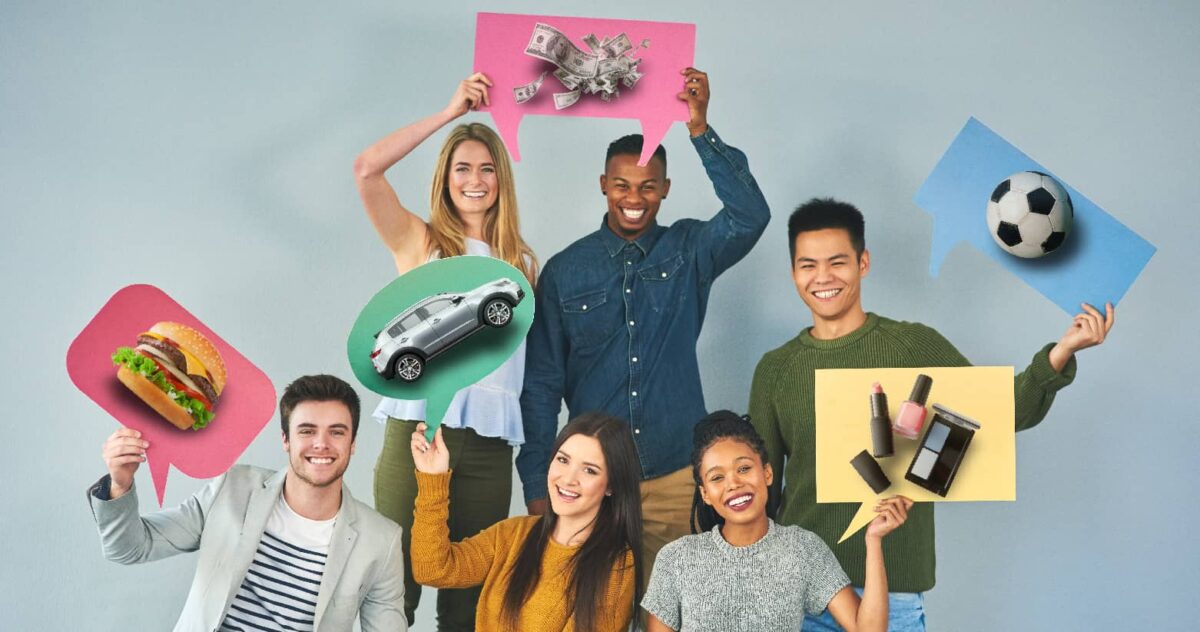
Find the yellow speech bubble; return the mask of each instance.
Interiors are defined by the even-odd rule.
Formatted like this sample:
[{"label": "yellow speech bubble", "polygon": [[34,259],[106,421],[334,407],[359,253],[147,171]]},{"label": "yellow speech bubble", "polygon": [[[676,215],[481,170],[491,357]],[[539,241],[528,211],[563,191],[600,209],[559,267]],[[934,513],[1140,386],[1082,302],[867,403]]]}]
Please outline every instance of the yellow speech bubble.
[{"label": "yellow speech bubble", "polygon": [[[900,494],[919,502],[1015,501],[1015,430],[1014,369],[1010,367],[950,367],[816,370],[815,379],[815,421],[817,502],[858,502],[862,504],[838,542],[842,542],[868,524],[877,515],[873,509],[876,499]],[[873,383],[879,382],[888,397],[889,415],[894,419],[909,394],[918,373],[930,376],[933,382],[927,403],[929,410],[920,436],[914,441],[894,433],[894,456],[876,459],[892,484],[881,494],[874,493],[849,463],[862,450],[871,450],[869,397]],[[935,402],[980,423],[946,498],[906,480],[905,475],[932,415]]]}]

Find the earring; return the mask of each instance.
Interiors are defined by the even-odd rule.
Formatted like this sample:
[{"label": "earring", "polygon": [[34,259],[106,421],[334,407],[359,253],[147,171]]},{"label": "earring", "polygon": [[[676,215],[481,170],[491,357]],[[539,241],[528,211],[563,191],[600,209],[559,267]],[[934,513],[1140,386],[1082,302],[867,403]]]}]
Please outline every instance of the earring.
[{"label": "earring", "polygon": [[604,495],[607,496],[612,496],[612,494],[611,490],[607,491],[606,491]]}]

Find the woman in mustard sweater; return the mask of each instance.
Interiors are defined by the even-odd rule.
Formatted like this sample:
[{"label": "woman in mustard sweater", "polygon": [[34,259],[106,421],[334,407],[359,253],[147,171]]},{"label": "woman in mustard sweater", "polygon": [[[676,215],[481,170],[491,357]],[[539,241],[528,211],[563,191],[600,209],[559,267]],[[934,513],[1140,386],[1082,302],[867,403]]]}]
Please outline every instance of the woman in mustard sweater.
[{"label": "woman in mustard sweater", "polygon": [[425,439],[423,423],[411,437],[418,489],[412,533],[412,572],[417,583],[442,588],[462,588],[483,585],[476,615],[477,630],[615,632],[627,629],[641,594],[641,553],[640,465],[628,423],[605,415],[589,412],[570,421],[557,436],[548,475],[550,510],[545,516],[512,517],[458,543],[451,543],[447,523],[449,507],[450,456],[437,429],[432,444]]}]

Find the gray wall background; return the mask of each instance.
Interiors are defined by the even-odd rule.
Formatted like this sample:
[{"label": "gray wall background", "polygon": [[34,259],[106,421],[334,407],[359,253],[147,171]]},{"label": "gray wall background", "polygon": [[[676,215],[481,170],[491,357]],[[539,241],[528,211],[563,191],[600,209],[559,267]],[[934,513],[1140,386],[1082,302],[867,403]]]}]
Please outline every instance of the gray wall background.
[{"label": "gray wall background", "polygon": [[[0,174],[3,355],[7,477],[0,489],[0,605],[5,629],[167,630],[182,605],[195,563],[187,556],[137,568],[103,561],[83,489],[104,471],[98,448],[115,423],[69,383],[63,361],[68,344],[115,289],[137,281],[159,285],[265,370],[279,388],[303,372],[333,372],[351,380],[343,340],[361,305],[394,275],[391,263],[360,208],[350,172],[354,155],[382,134],[441,108],[471,65],[475,10],[697,22],[697,65],[712,75],[711,120],[727,141],[745,150],[775,215],[756,250],[717,283],[699,349],[709,408],[745,409],[752,370],[759,357],[811,323],[787,273],[785,227],[788,210],[813,194],[844,197],[865,209],[874,266],[863,290],[867,309],[935,326],[977,364],[1025,364],[1035,349],[1063,333],[1070,317],[969,246],[953,251],[938,280],[927,275],[932,222],[911,197],[969,115],[977,116],[1160,248],[1122,303],[1110,342],[1081,354],[1078,381],[1061,394],[1044,425],[1019,437],[1018,502],[940,507],[938,587],[927,598],[930,630],[1194,629],[1194,587],[1200,583],[1196,467],[1196,258],[1195,149],[1199,146],[1200,8],[1191,2],[765,2],[750,4],[622,1],[574,9],[543,2],[371,2],[47,3],[13,0],[0,7]],[[596,182],[606,141],[637,129],[632,121],[532,117],[523,122],[517,174],[524,233],[543,260],[597,225],[604,207]],[[681,124],[666,137],[674,186],[660,220],[710,216],[718,207]],[[388,174],[403,200],[422,210],[440,134]],[[382,427],[364,422],[348,481],[359,497],[368,500]],[[274,420],[241,460],[283,467]],[[165,501],[176,504],[202,484],[173,471]],[[416,630],[431,630],[432,599],[427,599]],[[143,507],[154,502],[145,472],[139,475]]]}]

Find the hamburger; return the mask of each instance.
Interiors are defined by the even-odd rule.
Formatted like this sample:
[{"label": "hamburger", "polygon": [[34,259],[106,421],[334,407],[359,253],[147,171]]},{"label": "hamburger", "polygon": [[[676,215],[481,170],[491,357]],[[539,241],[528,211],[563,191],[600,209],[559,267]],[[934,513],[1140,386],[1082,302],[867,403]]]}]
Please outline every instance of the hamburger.
[{"label": "hamburger", "polygon": [[216,347],[198,331],[188,326],[172,322],[160,322],[138,336],[135,347],[119,347],[111,358],[118,368],[117,377],[124,385],[166,419],[179,428],[198,430],[207,426],[214,416],[214,408],[226,382],[226,367]]}]

